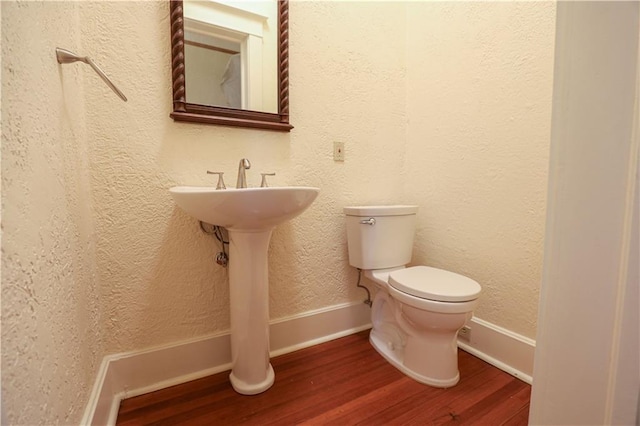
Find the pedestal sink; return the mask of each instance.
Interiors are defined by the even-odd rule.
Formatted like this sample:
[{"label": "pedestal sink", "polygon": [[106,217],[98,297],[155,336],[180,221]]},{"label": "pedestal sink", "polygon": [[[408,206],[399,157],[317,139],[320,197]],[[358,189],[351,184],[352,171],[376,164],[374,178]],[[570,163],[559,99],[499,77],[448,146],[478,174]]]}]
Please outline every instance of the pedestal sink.
[{"label": "pedestal sink", "polygon": [[269,361],[268,252],[269,241],[274,227],[287,221],[302,213],[317,197],[320,189],[312,187],[283,187],[216,190],[210,187],[177,186],[170,189],[171,196],[179,207],[198,220],[227,228],[229,235],[229,276],[230,294],[232,369],[230,380],[233,387],[240,394],[251,395],[263,392],[273,385],[275,376]]}]

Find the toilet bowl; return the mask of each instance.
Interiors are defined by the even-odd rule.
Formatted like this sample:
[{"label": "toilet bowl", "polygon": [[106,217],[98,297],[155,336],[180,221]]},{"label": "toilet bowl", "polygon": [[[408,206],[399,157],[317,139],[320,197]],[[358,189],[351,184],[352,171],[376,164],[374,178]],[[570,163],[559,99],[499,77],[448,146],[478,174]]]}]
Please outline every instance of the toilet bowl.
[{"label": "toilet bowl", "polygon": [[459,382],[459,374],[457,356],[457,333],[471,317],[481,291],[480,285],[468,277],[440,269],[423,266],[404,267],[411,258],[417,206],[370,206],[344,207],[347,218],[347,235],[350,264],[364,271],[364,275],[379,286],[372,308],[372,328],[370,339],[372,346],[389,362],[408,376],[422,383],[437,387],[451,387]]}]

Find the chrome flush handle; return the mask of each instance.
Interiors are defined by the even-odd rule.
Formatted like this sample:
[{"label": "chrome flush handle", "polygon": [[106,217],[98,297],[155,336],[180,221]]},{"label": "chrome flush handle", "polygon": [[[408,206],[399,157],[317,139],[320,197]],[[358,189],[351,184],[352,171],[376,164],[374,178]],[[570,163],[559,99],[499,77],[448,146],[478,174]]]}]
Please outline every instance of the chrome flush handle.
[{"label": "chrome flush handle", "polygon": [[375,225],[376,221],[375,218],[371,217],[371,218],[363,220],[360,221],[361,224],[369,225],[371,226]]}]

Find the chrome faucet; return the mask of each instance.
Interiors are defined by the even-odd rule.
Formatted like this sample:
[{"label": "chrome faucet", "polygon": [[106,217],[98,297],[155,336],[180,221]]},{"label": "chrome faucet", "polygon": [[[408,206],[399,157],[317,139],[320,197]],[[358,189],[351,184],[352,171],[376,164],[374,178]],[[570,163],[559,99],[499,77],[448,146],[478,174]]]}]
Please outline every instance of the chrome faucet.
[{"label": "chrome faucet", "polygon": [[246,175],[245,170],[250,169],[251,165],[248,159],[244,158],[240,160],[238,170],[238,175],[237,179],[236,188],[247,188]]}]

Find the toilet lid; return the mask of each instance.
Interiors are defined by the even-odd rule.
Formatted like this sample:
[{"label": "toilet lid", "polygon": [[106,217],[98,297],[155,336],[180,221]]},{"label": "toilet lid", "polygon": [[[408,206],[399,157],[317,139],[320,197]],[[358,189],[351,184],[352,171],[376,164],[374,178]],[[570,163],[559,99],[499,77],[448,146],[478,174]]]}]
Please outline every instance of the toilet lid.
[{"label": "toilet lid", "polygon": [[430,267],[422,266],[416,266],[392,272],[389,276],[389,284],[398,290],[416,297],[430,300],[446,302],[462,302],[477,299],[481,291],[481,286],[475,281],[467,277],[452,272]]}]

